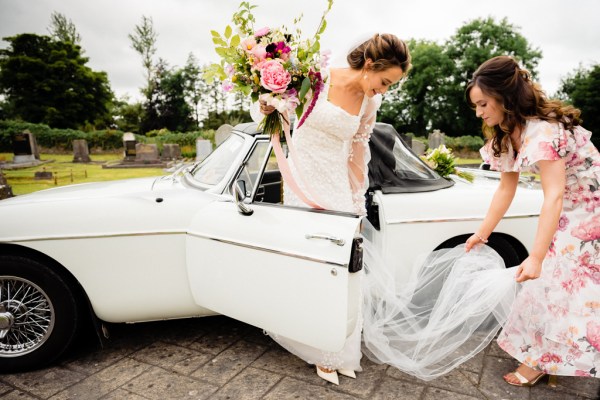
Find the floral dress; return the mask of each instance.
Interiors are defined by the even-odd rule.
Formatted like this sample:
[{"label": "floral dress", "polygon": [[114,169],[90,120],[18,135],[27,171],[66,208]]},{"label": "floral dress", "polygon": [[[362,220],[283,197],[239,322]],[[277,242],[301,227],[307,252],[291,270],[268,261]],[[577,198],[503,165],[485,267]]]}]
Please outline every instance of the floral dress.
[{"label": "floral dress", "polygon": [[503,153],[500,158],[493,157],[489,144],[480,149],[483,159],[490,164],[491,169],[507,172],[538,171],[536,161],[564,159],[566,166],[566,184],[561,215],[558,227],[544,261],[540,278],[527,281],[522,285],[507,322],[498,338],[498,345],[522,363],[550,374],[575,376],[600,377],[600,160],[600,154],[590,141],[591,133],[580,126],[567,130],[560,124],[539,120],[529,120],[521,136],[522,144],[519,152],[515,153],[510,145],[507,153]]}]

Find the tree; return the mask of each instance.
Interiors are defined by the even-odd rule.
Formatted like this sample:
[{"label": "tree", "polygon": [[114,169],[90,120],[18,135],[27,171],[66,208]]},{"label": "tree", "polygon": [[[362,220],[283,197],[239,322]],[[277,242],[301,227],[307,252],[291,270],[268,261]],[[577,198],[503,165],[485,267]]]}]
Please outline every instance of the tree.
[{"label": "tree", "polygon": [[126,132],[138,133],[141,125],[143,110],[142,102],[136,102],[130,103],[128,96],[115,101],[112,111],[113,119],[119,130]]},{"label": "tree", "polygon": [[440,113],[444,114],[444,121],[439,125],[434,127],[452,136],[473,135],[481,133],[481,123],[467,103],[464,94],[467,82],[480,64],[492,57],[500,55],[509,55],[518,59],[523,66],[530,71],[534,80],[537,74],[536,68],[542,54],[540,50],[531,47],[525,37],[518,33],[518,29],[504,18],[498,24],[493,17],[485,19],[476,19],[459,28],[457,32],[446,44],[446,55],[455,62],[455,72],[446,84],[444,100],[441,104]]},{"label": "tree", "polygon": [[201,114],[200,116],[202,102],[203,103],[207,96],[207,83],[202,79],[201,74],[202,70],[199,65],[197,60],[192,53],[190,53],[183,69],[184,85],[184,90],[186,99],[192,110],[194,119],[196,126],[200,126]]},{"label": "tree", "polygon": [[5,96],[7,105],[6,109],[7,117],[19,119],[35,123],[44,123],[57,128],[77,128],[87,124],[105,126],[110,119],[109,110],[113,95],[105,72],[93,72],[86,64],[89,60],[82,56],[80,47],[70,42],[58,41],[50,37],[31,34],[21,34],[17,36],[2,38],[10,44],[8,48],[0,50],[0,93]]},{"label": "tree", "polygon": [[600,64],[596,64],[588,69],[580,67],[561,81],[559,92],[559,97],[566,100],[581,110],[584,127],[593,133],[592,140],[596,146],[600,148],[600,115],[597,110],[600,110]]},{"label": "tree", "polygon": [[183,69],[170,69],[165,61],[161,59],[154,68],[155,73],[150,85],[151,90],[147,99],[144,105],[144,111],[141,124],[141,129],[144,133],[150,131],[164,128],[174,131],[186,131],[198,128],[192,117],[192,110],[186,100],[185,87],[186,87],[185,74]]},{"label": "tree", "polygon": [[156,42],[158,34],[154,30],[152,18],[143,16],[141,25],[136,25],[135,27],[134,34],[128,34],[132,47],[142,56],[142,64],[146,71],[146,87],[141,89],[142,93],[147,99],[152,90],[151,85],[153,77],[153,71],[154,63],[153,58],[156,52]]},{"label": "tree", "polygon": [[69,42],[76,45],[80,45],[81,41],[81,38],[75,27],[74,23],[70,20],[63,14],[54,11],[51,15],[51,23],[48,29],[50,36],[59,41]]}]

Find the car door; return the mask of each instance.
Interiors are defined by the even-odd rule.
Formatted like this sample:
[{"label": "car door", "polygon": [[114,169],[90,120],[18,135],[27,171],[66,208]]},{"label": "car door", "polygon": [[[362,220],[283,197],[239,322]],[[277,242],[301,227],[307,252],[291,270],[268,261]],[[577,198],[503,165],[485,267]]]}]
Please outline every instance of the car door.
[{"label": "car door", "polygon": [[336,351],[341,349],[347,337],[355,326],[359,304],[359,273],[349,271],[350,258],[357,259],[361,251],[354,237],[360,222],[358,217],[350,214],[334,213],[259,203],[250,205],[253,210],[252,215],[241,215],[232,201],[215,201],[193,216],[187,238],[187,268],[192,295],[198,305],[266,330],[327,351]]}]

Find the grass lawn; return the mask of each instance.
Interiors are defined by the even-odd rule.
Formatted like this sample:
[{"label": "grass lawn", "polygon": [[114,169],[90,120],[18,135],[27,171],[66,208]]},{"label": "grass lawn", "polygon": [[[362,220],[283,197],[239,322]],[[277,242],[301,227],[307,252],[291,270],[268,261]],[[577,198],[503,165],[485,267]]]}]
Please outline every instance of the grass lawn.
[{"label": "grass lawn", "polygon": [[[94,154],[90,156],[93,162],[88,164],[72,163],[73,154],[40,154],[40,160],[55,160],[35,167],[12,170],[2,170],[15,195],[22,195],[45,189],[73,184],[134,178],[163,175],[167,173],[161,168],[138,168],[116,169],[103,169],[101,163],[108,161],[117,161],[123,158],[122,152],[113,154]],[[53,179],[45,180],[35,180],[33,174],[38,171],[47,171],[53,173]],[[0,161],[12,161],[13,153],[0,153]]]}]

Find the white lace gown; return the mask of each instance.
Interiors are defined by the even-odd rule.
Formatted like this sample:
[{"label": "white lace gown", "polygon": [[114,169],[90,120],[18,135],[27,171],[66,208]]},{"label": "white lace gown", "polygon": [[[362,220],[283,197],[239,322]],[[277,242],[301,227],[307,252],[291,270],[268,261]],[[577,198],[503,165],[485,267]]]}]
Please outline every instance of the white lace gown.
[{"label": "white lace gown", "polygon": [[[373,98],[365,97],[358,115],[353,115],[328,100],[329,85],[326,84],[311,113],[300,127],[294,130],[292,142],[295,158],[288,156],[291,171],[297,184],[308,198],[325,209],[355,213],[361,215],[366,214],[365,205],[365,192],[368,186],[367,178],[367,164],[370,158],[368,142],[376,117],[376,113],[381,103],[380,95]],[[279,335],[269,333],[282,347],[309,363],[332,369],[349,369],[360,371],[362,318],[360,314],[354,330],[340,352],[329,352],[305,345]],[[284,204],[309,208],[293,191],[284,181]],[[252,117],[259,122],[263,117],[253,109]]]}]

